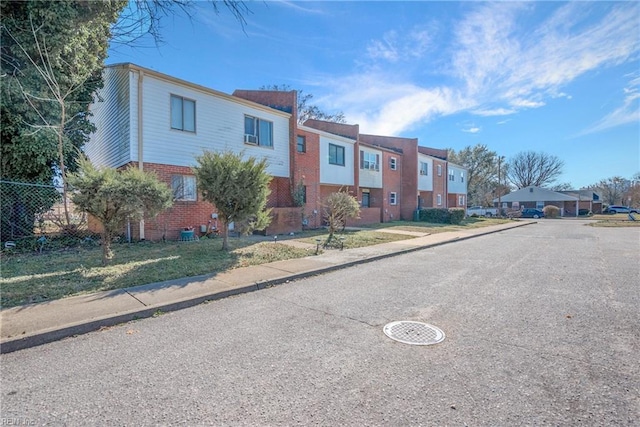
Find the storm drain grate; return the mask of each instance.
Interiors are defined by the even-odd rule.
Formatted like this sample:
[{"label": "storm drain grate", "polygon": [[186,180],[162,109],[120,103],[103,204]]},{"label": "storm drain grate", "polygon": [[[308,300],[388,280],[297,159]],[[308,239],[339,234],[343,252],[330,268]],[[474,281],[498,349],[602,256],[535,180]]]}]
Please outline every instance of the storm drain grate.
[{"label": "storm drain grate", "polygon": [[412,321],[395,321],[384,326],[383,331],[389,338],[406,344],[415,345],[428,345],[440,343],[445,339],[445,335],[443,331],[436,327],[425,323]]}]

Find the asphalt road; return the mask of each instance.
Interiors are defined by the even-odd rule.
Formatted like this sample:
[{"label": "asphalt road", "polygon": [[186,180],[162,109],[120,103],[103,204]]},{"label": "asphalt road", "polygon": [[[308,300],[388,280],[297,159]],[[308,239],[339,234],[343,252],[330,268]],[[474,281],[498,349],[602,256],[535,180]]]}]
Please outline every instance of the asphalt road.
[{"label": "asphalt road", "polygon": [[[640,228],[593,228],[573,220],[543,220],[536,224],[354,267],[49,344],[1,356],[2,422],[62,425],[382,425],[469,426],[560,425],[640,425]],[[412,346],[392,341],[383,334],[383,325],[394,320],[416,320],[433,324],[446,332],[445,342],[431,346]]]}]

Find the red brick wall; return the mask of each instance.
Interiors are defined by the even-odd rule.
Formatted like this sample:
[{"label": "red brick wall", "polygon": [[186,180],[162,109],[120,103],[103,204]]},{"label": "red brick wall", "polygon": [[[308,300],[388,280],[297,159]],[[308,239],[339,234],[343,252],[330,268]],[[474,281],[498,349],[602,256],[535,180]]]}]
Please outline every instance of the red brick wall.
[{"label": "red brick wall", "polygon": [[[401,207],[405,202],[402,187],[403,157],[401,153],[383,151],[382,159],[383,183],[383,190],[381,190],[383,198],[383,202],[381,214],[381,221],[386,222],[394,220],[399,220],[401,217]],[[398,204],[394,205],[390,205],[389,200],[389,192],[397,192]],[[390,169],[390,160],[392,157],[396,159],[396,170]]]},{"label": "red brick wall", "polygon": [[[443,208],[447,207],[447,190],[446,192],[448,178],[447,171],[446,162],[442,160],[437,159],[433,159],[433,193],[432,206],[438,208]],[[441,194],[442,198],[442,204],[440,205],[437,204],[437,194]],[[441,176],[438,176],[438,165],[442,166],[441,167]]]},{"label": "red brick wall", "polygon": [[302,215],[301,208],[297,207],[289,207],[287,208],[273,208],[271,212],[272,221],[265,231],[267,235],[287,234],[293,232],[300,232],[302,229]]},{"label": "red brick wall", "polygon": [[360,218],[356,219],[351,218],[347,220],[347,226],[356,226],[363,225],[380,223],[381,208],[377,207],[371,207],[369,208],[361,208],[360,213]]},{"label": "red brick wall", "polygon": [[420,207],[423,208],[433,208],[436,200],[433,191],[421,191],[420,193],[421,203]]},{"label": "red brick wall", "polygon": [[267,207],[289,207],[293,206],[293,200],[291,190],[291,182],[288,178],[280,177],[273,177],[270,186],[271,193],[269,194],[267,202]]},{"label": "red brick wall", "polygon": [[304,217],[307,221],[306,227],[313,228],[317,228],[321,226],[321,214],[322,210],[320,190],[319,163],[320,165],[319,142],[319,136],[317,133],[307,132],[298,128],[294,137],[297,146],[297,135],[304,136],[306,143],[306,151],[303,153],[297,153],[296,145],[292,149],[294,154],[292,164],[294,187],[301,184],[306,187],[306,202],[304,208]]},{"label": "red brick wall", "polygon": [[[175,201],[172,207],[152,219],[145,219],[145,240],[174,240],[179,238],[180,232],[184,227],[194,227],[197,235],[201,235],[200,228],[201,224],[207,226],[213,221],[211,215],[217,211],[213,205],[201,199],[200,193],[198,191],[198,201]],[[267,206],[272,207],[292,206],[289,178],[273,177],[270,186],[271,193],[268,199]],[[190,167],[145,163],[144,167],[145,171],[154,171],[160,180],[171,186],[171,175],[194,175]],[[136,222],[131,228],[133,239],[139,238],[139,227]]]},{"label": "red brick wall", "polygon": [[359,125],[351,125],[318,120],[310,119],[304,122],[304,126],[310,127],[319,130],[357,140],[359,135]]},{"label": "red brick wall", "polygon": [[297,119],[297,91],[283,91],[261,90],[235,90],[233,93],[234,96],[277,109],[283,111],[290,113],[295,116],[296,121]]},{"label": "red brick wall", "polygon": [[[413,217],[413,213],[417,207],[417,191],[418,173],[417,169],[418,155],[418,140],[414,138],[406,138],[372,135],[360,134],[360,141],[363,143],[402,150],[402,164],[399,169],[401,173],[401,189],[398,195],[400,204],[399,209],[400,218],[406,220],[411,220]],[[390,190],[386,192],[387,196]]]}]

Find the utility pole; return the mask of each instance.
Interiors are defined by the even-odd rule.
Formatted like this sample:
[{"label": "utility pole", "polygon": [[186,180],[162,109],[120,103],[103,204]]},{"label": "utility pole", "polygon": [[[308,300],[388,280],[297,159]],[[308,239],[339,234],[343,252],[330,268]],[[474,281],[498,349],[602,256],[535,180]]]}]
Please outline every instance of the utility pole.
[{"label": "utility pole", "polygon": [[501,166],[502,156],[498,156],[498,189],[497,187],[498,195],[498,212],[502,218],[503,214],[501,203]]}]

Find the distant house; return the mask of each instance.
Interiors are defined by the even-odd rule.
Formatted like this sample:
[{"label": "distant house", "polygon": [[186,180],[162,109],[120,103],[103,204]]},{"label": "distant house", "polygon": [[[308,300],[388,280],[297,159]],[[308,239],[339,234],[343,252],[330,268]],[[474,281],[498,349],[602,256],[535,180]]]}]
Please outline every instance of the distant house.
[{"label": "distant house", "polygon": [[587,209],[593,213],[596,214],[602,213],[603,205],[600,195],[596,193],[592,190],[586,189],[588,190],[575,190],[559,191],[561,193],[572,196],[578,198],[579,202],[579,209]]},{"label": "distant house", "polygon": [[586,209],[595,213],[601,213],[602,209],[602,204],[597,194],[591,191],[581,190],[556,192],[551,190],[539,187],[529,186],[497,198],[493,199],[494,206],[501,207],[497,205],[500,203],[502,208],[511,209],[536,208],[541,209],[548,205],[552,205],[560,208],[561,216],[578,216],[580,209]]}]

